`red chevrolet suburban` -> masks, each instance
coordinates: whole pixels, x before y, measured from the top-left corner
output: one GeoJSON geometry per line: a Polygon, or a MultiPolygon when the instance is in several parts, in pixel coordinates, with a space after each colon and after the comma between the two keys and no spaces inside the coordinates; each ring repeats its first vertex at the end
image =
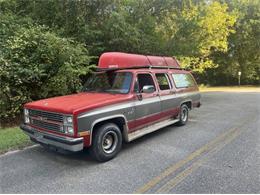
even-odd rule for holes
{"type": "Polygon", "coordinates": [[[80,93],[58,97],[45,99],[28,103],[24,105],[24,122],[20,126],[23,131],[30,136],[31,140],[40,144],[75,152],[83,149],[89,147],[91,153],[96,160],[101,161],[106,161],[111,159],[117,155],[121,148],[123,141],[129,142],[146,134],[175,123],[179,125],[184,125],[188,122],[189,111],[196,107],[200,107],[200,94],[195,80],[190,72],[181,68],[176,60],[170,57],[149,56],[114,52],[109,52],[101,55],[98,65],[97,71],[88,79],[80,93]]]}

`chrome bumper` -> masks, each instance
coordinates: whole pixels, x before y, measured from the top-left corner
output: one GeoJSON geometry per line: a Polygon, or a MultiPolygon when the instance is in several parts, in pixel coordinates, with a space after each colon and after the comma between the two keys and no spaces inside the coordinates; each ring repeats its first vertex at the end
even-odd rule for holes
{"type": "Polygon", "coordinates": [[[19,127],[28,135],[29,135],[32,140],[39,143],[45,144],[66,150],[74,152],[82,150],[84,146],[84,142],[83,138],[74,138],[57,136],[52,134],[45,133],[37,130],[36,129],[31,127],[24,124],[23,124],[19,127]]]}

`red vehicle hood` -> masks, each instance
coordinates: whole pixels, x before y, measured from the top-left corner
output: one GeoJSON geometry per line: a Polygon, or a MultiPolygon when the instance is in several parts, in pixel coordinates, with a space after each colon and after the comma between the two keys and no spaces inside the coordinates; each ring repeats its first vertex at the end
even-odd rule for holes
{"type": "Polygon", "coordinates": [[[55,112],[69,114],[77,114],[82,112],[109,105],[126,101],[132,98],[133,97],[132,95],[120,94],[98,93],[92,93],[82,92],[84,93],[73,94],[71,95],[55,97],[36,101],[25,104],[25,108],[35,109],[55,112]]]}

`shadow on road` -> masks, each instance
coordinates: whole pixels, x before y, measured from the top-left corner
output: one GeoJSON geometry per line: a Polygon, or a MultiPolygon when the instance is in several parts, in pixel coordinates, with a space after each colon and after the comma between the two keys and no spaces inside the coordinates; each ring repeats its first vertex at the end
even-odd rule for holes
{"type": "MultiPolygon", "coordinates": [[[[59,163],[62,165],[66,164],[66,165],[74,166],[87,165],[85,164],[92,165],[99,164],[99,163],[92,159],[90,155],[89,149],[85,149],[82,151],[74,153],[68,152],[61,150],[57,150],[53,148],[47,148],[39,145],[39,146],[34,147],[29,149],[27,149],[26,156],[30,155],[31,160],[32,159],[37,158],[37,160],[45,161],[54,161],[55,163],[59,163]]],[[[122,153],[140,146],[141,148],[143,144],[149,144],[146,142],[149,142],[156,138],[165,134],[169,133],[169,131],[180,130],[185,127],[177,127],[176,125],[172,125],[167,127],[166,127],[159,130],[146,135],[129,143],[123,143],[122,149],[120,153],[122,153]]],[[[120,158],[120,155],[116,157],[116,158],[120,158]]]]}
{"type": "MultiPolygon", "coordinates": [[[[91,158],[90,154],[89,149],[85,149],[82,151],[74,153],[53,149],[55,148],[48,148],[40,146],[27,150],[30,150],[31,158],[36,158],[38,155],[40,159],[44,161],[46,158],[46,161],[55,161],[55,163],[60,163],[61,165],[65,163],[67,165],[74,166],[87,165],[85,164],[91,165],[100,164],[91,158]]],[[[166,127],[159,130],[146,135],[129,143],[123,143],[122,149],[120,153],[123,153],[127,151],[135,149],[137,147],[142,147],[142,145],[146,144],[156,138],[168,133],[171,131],[180,130],[186,127],[177,127],[176,125],[173,125],[166,127]]],[[[120,155],[116,157],[116,158],[120,158],[120,155]]]]}

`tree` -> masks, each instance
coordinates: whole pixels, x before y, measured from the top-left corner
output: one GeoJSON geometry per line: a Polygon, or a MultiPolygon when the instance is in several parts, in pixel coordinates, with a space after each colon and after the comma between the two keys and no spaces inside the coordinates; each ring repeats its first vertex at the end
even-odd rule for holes
{"type": "Polygon", "coordinates": [[[1,16],[1,31],[6,33],[4,34],[5,40],[1,41],[0,52],[0,76],[1,84],[0,88],[1,96],[0,102],[1,108],[1,120],[8,117],[15,117],[20,111],[22,104],[29,101],[49,97],[71,93],[77,91],[81,86],[80,75],[86,75],[90,70],[88,53],[83,45],[68,39],[61,38],[44,26],[29,24],[26,28],[22,25],[18,25],[19,19],[12,17],[1,16]]]}
{"type": "Polygon", "coordinates": [[[168,12],[164,23],[160,26],[160,30],[164,36],[165,41],[167,44],[166,49],[170,55],[174,55],[178,57],[184,66],[190,68],[195,71],[202,72],[207,68],[218,66],[211,60],[211,54],[217,51],[226,52],[228,47],[228,37],[231,33],[235,33],[233,27],[236,20],[236,13],[229,13],[227,4],[222,4],[216,1],[205,3],[206,2],[193,3],[189,1],[184,1],[187,3],[183,3],[182,8],[174,12],[168,12]]]}
{"type": "Polygon", "coordinates": [[[236,33],[230,36],[230,42],[229,55],[232,56],[232,65],[237,67],[235,74],[239,71],[243,72],[241,78],[243,84],[251,83],[260,84],[260,27],[259,29],[260,23],[260,1],[256,0],[244,1],[246,0],[240,0],[238,1],[233,1],[229,4],[231,9],[235,9],[239,11],[239,18],[236,24],[236,33]]]}
{"type": "Polygon", "coordinates": [[[230,1],[226,1],[231,12],[236,11],[238,18],[235,24],[235,33],[232,33],[228,38],[228,51],[225,53],[215,52],[211,57],[215,63],[219,64],[218,68],[211,69],[207,69],[203,75],[206,77],[202,80],[207,80],[209,84],[220,85],[233,85],[237,84],[238,80],[238,72],[241,71],[242,72],[241,79],[241,84],[260,84],[260,27],[260,1],[256,0],[234,0],[230,1]]]}

